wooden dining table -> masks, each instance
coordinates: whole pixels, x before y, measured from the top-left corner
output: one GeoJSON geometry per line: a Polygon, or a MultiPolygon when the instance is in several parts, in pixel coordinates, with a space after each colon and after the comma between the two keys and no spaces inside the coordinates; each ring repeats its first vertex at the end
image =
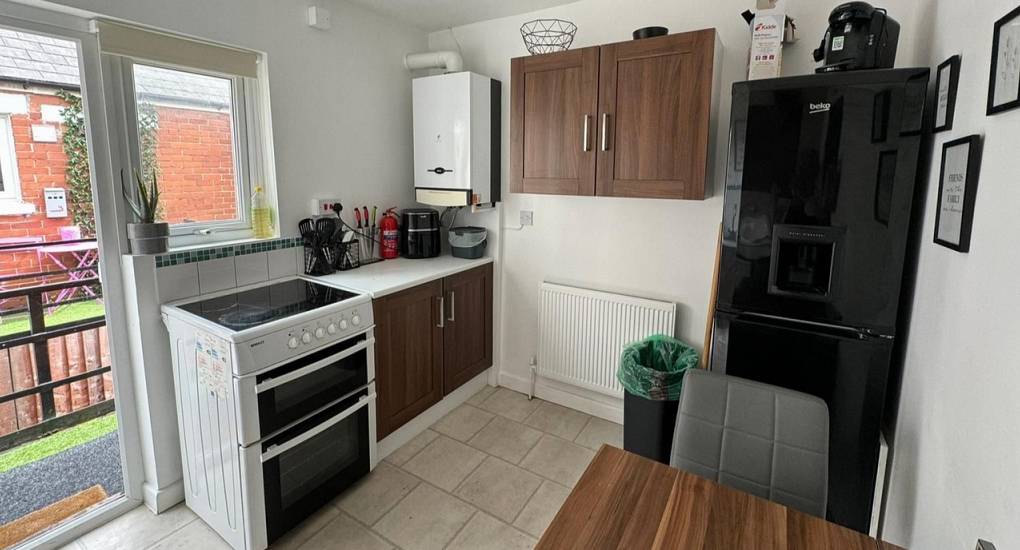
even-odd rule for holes
{"type": "Polygon", "coordinates": [[[611,446],[603,445],[543,535],[536,548],[547,550],[582,549],[688,549],[825,550],[845,549],[894,550],[899,548],[838,525],[611,446]]]}

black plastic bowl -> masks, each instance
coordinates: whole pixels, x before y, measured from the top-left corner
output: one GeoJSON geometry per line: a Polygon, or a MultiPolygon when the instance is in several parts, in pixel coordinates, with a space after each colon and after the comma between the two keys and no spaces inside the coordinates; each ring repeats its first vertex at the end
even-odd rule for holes
{"type": "Polygon", "coordinates": [[[655,26],[651,26],[638,29],[633,32],[633,39],[636,40],[661,36],[668,34],[668,29],[665,27],[655,26]]]}

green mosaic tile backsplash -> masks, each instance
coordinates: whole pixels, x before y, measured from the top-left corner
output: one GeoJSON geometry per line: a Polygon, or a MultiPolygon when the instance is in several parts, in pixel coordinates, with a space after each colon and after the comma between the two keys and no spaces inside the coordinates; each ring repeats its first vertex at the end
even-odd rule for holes
{"type": "Polygon", "coordinates": [[[284,238],[223,246],[177,252],[156,256],[156,267],[159,268],[196,262],[213,259],[223,258],[295,247],[303,245],[302,239],[297,237],[284,238]]]}

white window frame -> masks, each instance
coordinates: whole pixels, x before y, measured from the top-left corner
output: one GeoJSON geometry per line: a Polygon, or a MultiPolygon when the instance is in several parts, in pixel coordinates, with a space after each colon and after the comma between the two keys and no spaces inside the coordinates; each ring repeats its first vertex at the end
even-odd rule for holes
{"type": "Polygon", "coordinates": [[[11,201],[21,201],[20,179],[18,170],[16,150],[11,121],[11,115],[7,113],[0,113],[0,171],[3,179],[2,183],[3,187],[0,191],[0,200],[11,201]]]}
{"type": "Polygon", "coordinates": [[[120,66],[118,85],[121,89],[119,107],[128,136],[126,144],[131,169],[124,172],[133,178],[134,170],[141,166],[141,150],[138,131],[136,93],[134,83],[134,65],[139,65],[180,71],[228,79],[231,83],[234,170],[238,193],[237,198],[238,219],[227,221],[208,221],[170,225],[171,248],[175,248],[249,239],[254,237],[250,216],[250,199],[255,186],[267,187],[268,183],[263,176],[266,170],[263,164],[267,145],[258,117],[261,96],[257,79],[228,74],[111,54],[103,54],[110,62],[120,66]]]}

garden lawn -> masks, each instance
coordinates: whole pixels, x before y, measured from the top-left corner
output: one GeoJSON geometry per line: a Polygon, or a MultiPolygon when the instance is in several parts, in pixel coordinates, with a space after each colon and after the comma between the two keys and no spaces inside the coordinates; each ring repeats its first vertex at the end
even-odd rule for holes
{"type": "Polygon", "coordinates": [[[109,414],[52,434],[35,441],[27,443],[0,454],[0,473],[28,464],[96,439],[117,429],[117,419],[114,413],[109,414]]]}
{"type": "MultiPolygon", "coordinates": [[[[97,299],[59,306],[45,316],[45,326],[50,327],[68,323],[105,316],[105,311],[103,303],[97,299]]],[[[0,316],[0,339],[15,334],[29,332],[29,320],[27,312],[9,316],[0,316]]]]}

